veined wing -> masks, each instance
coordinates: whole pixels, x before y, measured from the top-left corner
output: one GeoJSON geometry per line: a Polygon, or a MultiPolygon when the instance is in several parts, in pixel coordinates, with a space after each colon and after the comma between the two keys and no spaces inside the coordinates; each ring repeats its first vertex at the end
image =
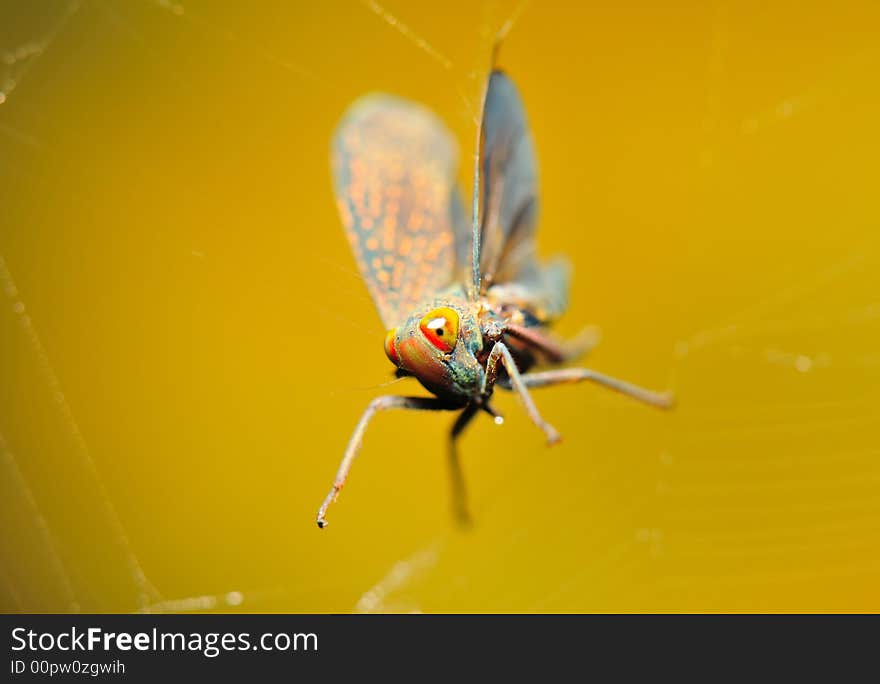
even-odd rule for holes
{"type": "MultiPolygon", "coordinates": [[[[480,205],[480,254],[481,288],[484,293],[493,284],[521,279],[526,271],[535,269],[533,237],[538,208],[536,163],[533,143],[520,96],[513,82],[502,71],[494,70],[490,76],[483,105],[479,169],[481,176],[480,205]]],[[[456,252],[460,266],[471,264],[472,234],[469,230],[456,232],[456,252]]]]}
{"type": "Polygon", "coordinates": [[[346,113],[333,138],[331,154],[336,198],[346,233],[360,269],[385,326],[391,328],[401,323],[421,299],[449,284],[454,271],[453,220],[460,220],[461,212],[455,181],[457,149],[454,139],[436,116],[420,105],[388,95],[369,95],[355,102],[346,113]]]}

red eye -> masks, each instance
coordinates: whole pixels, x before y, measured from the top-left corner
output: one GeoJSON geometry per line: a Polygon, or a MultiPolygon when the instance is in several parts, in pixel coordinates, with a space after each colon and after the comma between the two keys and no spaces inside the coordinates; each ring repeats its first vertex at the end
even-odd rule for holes
{"type": "Polygon", "coordinates": [[[388,331],[384,343],[385,352],[388,357],[395,365],[399,366],[399,358],[395,343],[397,329],[395,328],[388,331]]]}
{"type": "Polygon", "coordinates": [[[451,352],[455,346],[458,336],[459,316],[453,309],[443,307],[430,312],[420,321],[420,331],[429,342],[442,352],[451,352]]]}

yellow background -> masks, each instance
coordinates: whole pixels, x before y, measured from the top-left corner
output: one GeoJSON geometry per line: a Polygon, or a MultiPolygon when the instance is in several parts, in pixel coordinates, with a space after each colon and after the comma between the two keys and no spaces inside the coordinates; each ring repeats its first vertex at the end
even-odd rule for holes
{"type": "Polygon", "coordinates": [[[681,406],[665,415],[589,385],[542,390],[534,398],[565,441],[551,450],[511,396],[498,397],[506,425],[479,418],[461,443],[476,528],[463,534],[451,522],[445,452],[450,415],[390,413],[375,419],[349,483],[322,533],[313,523],[352,428],[372,396],[419,391],[412,380],[390,386],[381,326],[349,252],[332,199],[328,155],[331,132],[348,103],[367,91],[386,90],[426,103],[447,121],[471,159],[476,97],[494,32],[517,10],[514,3],[243,3],[86,0],[55,33],[66,2],[5,3],[0,16],[0,47],[6,55],[44,40],[43,54],[0,65],[17,84],[0,105],[0,350],[0,552],[0,610],[13,611],[245,610],[250,611],[880,611],[880,297],[877,182],[880,50],[877,3],[536,3],[523,9],[501,52],[501,62],[521,88],[536,141],[541,175],[541,252],[568,254],[576,268],[571,308],[558,330],[568,336],[590,322],[604,331],[590,366],[654,388],[674,387],[681,406]],[[150,583],[136,581],[135,558],[150,583]]]}

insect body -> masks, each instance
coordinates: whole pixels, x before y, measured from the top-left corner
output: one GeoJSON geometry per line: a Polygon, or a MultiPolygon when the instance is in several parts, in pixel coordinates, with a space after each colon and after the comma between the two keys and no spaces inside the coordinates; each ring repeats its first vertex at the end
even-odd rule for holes
{"type": "Polygon", "coordinates": [[[659,408],[669,408],[672,398],[581,367],[527,373],[538,362],[557,364],[579,357],[592,345],[586,337],[567,342],[556,340],[547,327],[566,310],[569,269],[564,259],[542,264],[536,259],[534,237],[538,202],[534,148],[520,97],[512,81],[501,70],[492,73],[486,86],[476,162],[472,222],[467,223],[455,183],[457,163],[456,144],[444,126],[430,111],[414,103],[386,95],[369,95],[353,104],[336,131],[331,149],[336,197],[346,234],[386,328],[385,351],[400,376],[414,376],[434,397],[381,396],[369,404],[352,435],[332,487],[317,515],[317,525],[324,528],[326,511],[344,485],[370,419],[378,411],[393,408],[460,412],[451,431],[450,454],[457,515],[467,518],[455,439],[481,409],[501,421],[489,402],[496,386],[517,391],[531,419],[553,444],[559,440],[558,432],[539,415],[528,389],[569,382],[592,381],[659,408]]]}

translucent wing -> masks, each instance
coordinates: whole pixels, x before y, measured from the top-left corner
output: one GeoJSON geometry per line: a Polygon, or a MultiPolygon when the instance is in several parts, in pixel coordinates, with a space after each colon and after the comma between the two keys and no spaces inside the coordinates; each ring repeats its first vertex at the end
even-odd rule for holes
{"type": "MultiPolygon", "coordinates": [[[[533,237],[538,208],[536,163],[533,143],[520,96],[514,84],[502,71],[494,70],[490,77],[484,101],[480,155],[481,190],[480,207],[481,218],[480,261],[482,291],[486,291],[492,284],[521,279],[527,271],[536,269],[533,237]]],[[[456,253],[460,265],[471,264],[472,233],[468,230],[456,232],[456,253]]]]}
{"type": "Polygon", "coordinates": [[[460,221],[462,214],[454,180],[457,164],[457,150],[454,140],[440,120],[424,107],[408,101],[385,95],[369,95],[355,102],[347,112],[334,135],[331,154],[336,198],[346,233],[360,269],[385,326],[390,328],[400,324],[419,301],[450,282],[454,270],[453,221],[460,221]]]}

